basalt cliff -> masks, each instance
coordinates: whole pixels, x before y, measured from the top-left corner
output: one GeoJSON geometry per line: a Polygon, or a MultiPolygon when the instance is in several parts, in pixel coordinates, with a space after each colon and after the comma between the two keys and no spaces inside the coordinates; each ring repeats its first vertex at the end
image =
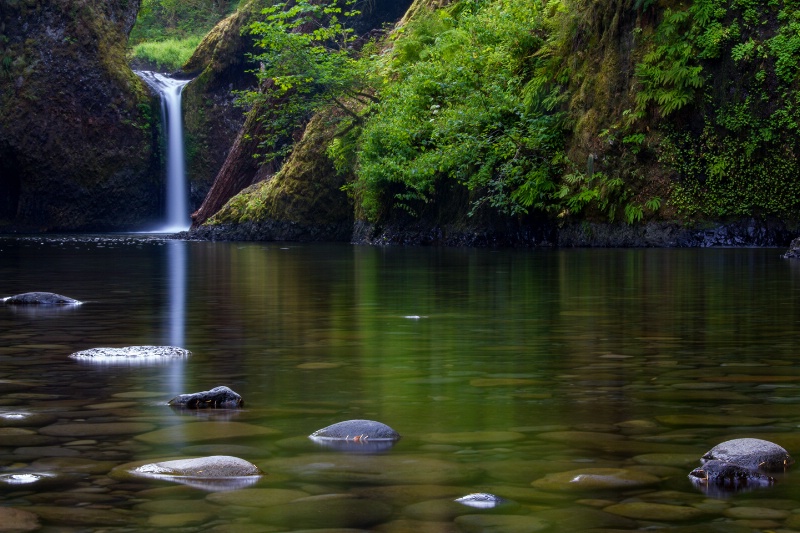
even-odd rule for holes
{"type": "Polygon", "coordinates": [[[150,94],[126,63],[126,42],[139,8],[140,0],[3,0],[0,4],[0,231],[102,231],[142,229],[159,216],[162,201],[161,158],[157,137],[158,109],[150,94]]]}

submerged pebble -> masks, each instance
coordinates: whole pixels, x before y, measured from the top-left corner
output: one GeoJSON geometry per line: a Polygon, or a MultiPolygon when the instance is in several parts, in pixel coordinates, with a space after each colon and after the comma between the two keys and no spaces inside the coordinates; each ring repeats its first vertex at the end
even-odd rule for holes
{"type": "Polygon", "coordinates": [[[11,507],[0,507],[0,533],[22,533],[39,530],[41,527],[37,515],[28,511],[11,507]]]}
{"type": "Polygon", "coordinates": [[[629,502],[612,505],[604,509],[605,512],[639,520],[658,521],[684,521],[697,519],[707,514],[702,510],[688,506],[646,502],[629,502]]]}
{"type": "Polygon", "coordinates": [[[545,490],[568,491],[580,491],[589,490],[634,488],[657,484],[661,479],[653,475],[628,469],[610,468],[588,468],[549,474],[542,478],[531,483],[534,487],[545,490]]]}

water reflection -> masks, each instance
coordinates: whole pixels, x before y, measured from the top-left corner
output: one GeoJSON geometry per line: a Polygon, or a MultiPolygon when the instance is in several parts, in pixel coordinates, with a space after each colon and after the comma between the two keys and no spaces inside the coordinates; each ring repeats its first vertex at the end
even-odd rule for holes
{"type": "MultiPolygon", "coordinates": [[[[166,242],[167,250],[167,271],[166,282],[168,294],[168,315],[166,320],[167,330],[166,341],[168,345],[182,347],[185,343],[186,310],[187,264],[187,242],[174,240],[166,242]]],[[[182,392],[185,386],[184,367],[185,362],[178,362],[170,366],[169,373],[171,391],[182,392]]]]}
{"type": "MultiPolygon", "coordinates": [[[[7,473],[59,472],[81,474],[61,493],[40,485],[1,493],[0,506],[20,506],[39,514],[46,529],[62,524],[54,513],[108,506],[131,528],[164,520],[164,508],[201,508],[208,515],[182,531],[241,530],[296,530],[312,512],[328,528],[373,527],[355,523],[355,511],[374,513],[380,531],[402,531],[405,523],[427,531],[489,531],[475,516],[499,511],[452,501],[479,490],[520,504],[500,509],[504,532],[540,525],[555,533],[595,530],[694,529],[739,530],[738,517],[772,513],[771,530],[799,530],[800,476],[793,470],[766,489],[711,500],[686,477],[703,454],[720,441],[748,436],[770,439],[796,454],[800,448],[800,369],[797,364],[797,326],[800,322],[800,277],[794,265],[765,250],[573,250],[538,252],[315,246],[295,246],[285,250],[271,244],[151,242],[102,248],[101,243],[57,250],[34,242],[20,244],[17,254],[0,254],[0,278],[39,287],[57,271],[66,290],[97,296],[99,301],[60,321],[38,321],[0,312],[0,399],[16,413],[29,412],[48,417],[21,423],[15,415],[0,423],[0,449],[7,473]],[[247,454],[268,474],[257,488],[212,495],[179,486],[164,488],[149,478],[112,484],[107,463],[223,453],[247,454]],[[193,358],[159,367],[93,369],[67,362],[71,351],[115,342],[164,343],[192,348],[193,358]],[[374,418],[389,423],[405,436],[392,449],[380,454],[339,453],[318,447],[305,436],[337,419],[374,418]],[[246,398],[247,410],[178,414],[164,404],[168,397],[226,382],[246,398]],[[591,475],[599,469],[636,473],[641,485],[631,488],[629,478],[591,475]],[[605,484],[576,489],[575,478],[605,484]],[[782,516],[769,506],[786,506],[782,516]]],[[[99,516],[84,528],[100,530],[108,516],[99,516]]]]}

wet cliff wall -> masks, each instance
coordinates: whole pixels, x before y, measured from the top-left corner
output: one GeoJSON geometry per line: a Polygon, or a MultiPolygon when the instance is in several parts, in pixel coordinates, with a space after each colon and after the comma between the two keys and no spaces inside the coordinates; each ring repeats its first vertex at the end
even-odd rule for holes
{"type": "Polygon", "coordinates": [[[126,64],[125,46],[140,4],[139,0],[1,0],[0,5],[0,231],[59,231],[128,230],[146,226],[160,215],[162,198],[161,163],[157,139],[158,103],[126,64]]]}

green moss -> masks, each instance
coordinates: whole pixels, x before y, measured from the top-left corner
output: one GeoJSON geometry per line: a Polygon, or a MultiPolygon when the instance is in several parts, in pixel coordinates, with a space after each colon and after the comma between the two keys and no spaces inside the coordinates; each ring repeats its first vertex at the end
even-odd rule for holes
{"type": "Polygon", "coordinates": [[[183,39],[169,39],[161,41],[148,41],[139,43],[131,50],[130,55],[131,60],[139,60],[155,66],[156,68],[174,71],[180,69],[192,56],[196,48],[201,41],[200,36],[191,36],[183,39]]]}
{"type": "Polygon", "coordinates": [[[265,181],[251,186],[236,195],[206,223],[210,225],[225,223],[259,222],[267,220],[277,220],[293,222],[303,225],[315,225],[334,224],[352,219],[352,206],[342,188],[346,177],[337,174],[326,151],[336,131],[335,123],[341,118],[332,111],[317,116],[309,123],[301,140],[278,174],[265,181]]]}

